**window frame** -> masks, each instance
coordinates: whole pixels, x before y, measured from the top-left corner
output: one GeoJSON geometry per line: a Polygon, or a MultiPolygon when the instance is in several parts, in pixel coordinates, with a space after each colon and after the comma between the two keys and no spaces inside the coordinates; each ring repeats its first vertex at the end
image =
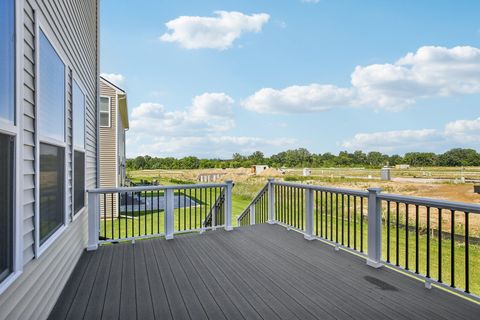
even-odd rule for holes
{"type": "Polygon", "coordinates": [[[72,152],[71,156],[72,170],[72,190],[71,199],[72,203],[71,208],[71,216],[70,218],[72,222],[78,217],[82,215],[86,210],[87,206],[86,181],[86,129],[87,103],[86,99],[87,97],[85,93],[86,91],[78,76],[74,73],[72,76],[72,116],[72,152]],[[75,82],[84,96],[84,134],[83,149],[76,146],[74,142],[75,138],[74,138],[76,122],[73,116],[74,112],[73,85],[75,82]],[[84,182],[84,186],[85,190],[84,195],[84,204],[82,208],[75,212],[75,151],[84,153],[84,176],[85,174],[84,182]]]}
{"type": "Polygon", "coordinates": [[[67,88],[69,84],[69,64],[62,51],[54,40],[53,32],[47,26],[48,24],[41,21],[39,16],[36,16],[36,20],[35,33],[36,33],[35,42],[37,50],[35,54],[37,63],[35,64],[36,74],[35,80],[36,88],[35,96],[38,103],[40,92],[40,81],[41,77],[40,68],[40,32],[42,32],[53,48],[65,67],[64,74],[64,140],[62,141],[42,135],[40,131],[38,133],[40,113],[38,108],[42,107],[37,104],[35,117],[36,139],[35,143],[36,147],[35,154],[37,160],[35,163],[35,170],[37,174],[35,176],[35,193],[36,199],[40,199],[40,144],[43,143],[52,145],[58,147],[63,148],[64,152],[64,193],[63,197],[64,205],[63,224],[41,244],[40,233],[40,205],[39,201],[35,201],[35,213],[34,217],[35,235],[34,239],[35,245],[35,257],[38,258],[55,242],[68,226],[68,194],[67,190],[68,182],[68,169],[67,165],[68,153],[67,149],[68,145],[66,136],[68,125],[68,93],[67,88]]]}
{"type": "Polygon", "coordinates": [[[112,108],[111,103],[112,97],[103,95],[102,94],[99,98],[99,120],[100,128],[111,128],[112,126],[112,108]],[[108,107],[109,105],[108,112],[108,126],[102,125],[101,122],[101,114],[107,112],[102,112],[101,109],[101,99],[103,98],[107,98],[108,100],[108,107]]]}
{"type": "Polygon", "coordinates": [[[0,120],[0,132],[13,138],[14,149],[13,152],[14,161],[12,207],[13,216],[12,221],[12,271],[4,280],[0,282],[0,295],[8,289],[23,272],[23,224],[22,203],[19,196],[23,193],[23,166],[19,164],[23,158],[23,122],[18,120],[22,117],[23,108],[21,108],[23,99],[23,63],[24,49],[23,44],[24,30],[23,21],[24,5],[23,1],[13,1],[13,30],[14,42],[13,46],[14,54],[13,100],[14,100],[14,122],[0,120]]]}

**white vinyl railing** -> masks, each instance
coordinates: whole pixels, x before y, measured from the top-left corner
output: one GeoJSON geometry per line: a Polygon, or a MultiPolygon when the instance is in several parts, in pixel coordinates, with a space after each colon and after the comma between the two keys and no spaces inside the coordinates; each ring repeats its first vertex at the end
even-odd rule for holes
{"type": "Polygon", "coordinates": [[[232,180],[224,183],[163,186],[147,186],[123,188],[104,188],[88,190],[89,213],[89,229],[88,250],[96,250],[99,244],[106,242],[115,242],[162,236],[169,240],[174,238],[174,234],[193,232],[202,232],[213,229],[222,228],[226,230],[232,230],[232,180]]]}

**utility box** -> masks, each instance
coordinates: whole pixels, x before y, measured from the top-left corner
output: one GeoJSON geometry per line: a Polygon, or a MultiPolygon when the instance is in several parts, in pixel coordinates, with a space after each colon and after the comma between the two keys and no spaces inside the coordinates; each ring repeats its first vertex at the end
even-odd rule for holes
{"type": "Polygon", "coordinates": [[[381,169],[381,180],[384,181],[390,181],[391,179],[391,169],[387,167],[385,167],[381,169]]]}
{"type": "Polygon", "coordinates": [[[474,185],[474,193],[480,194],[480,185],[474,185]]]}

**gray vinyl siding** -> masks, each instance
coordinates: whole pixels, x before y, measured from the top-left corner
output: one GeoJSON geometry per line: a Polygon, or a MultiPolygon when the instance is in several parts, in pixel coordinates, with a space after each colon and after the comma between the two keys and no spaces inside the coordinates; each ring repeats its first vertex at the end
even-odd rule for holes
{"type": "Polygon", "coordinates": [[[66,187],[68,211],[69,217],[72,209],[72,121],[71,90],[73,78],[82,84],[86,94],[86,150],[85,154],[86,168],[86,189],[96,187],[97,177],[97,105],[98,87],[97,34],[98,0],[73,0],[67,1],[45,0],[24,0],[16,2],[23,7],[23,15],[16,18],[23,20],[23,58],[16,62],[22,64],[23,71],[20,76],[24,82],[21,91],[24,100],[17,107],[21,108],[22,115],[19,122],[22,133],[22,158],[20,162],[23,179],[21,183],[24,192],[20,195],[21,207],[16,211],[22,218],[23,273],[0,296],[0,319],[46,319],[86,245],[87,239],[87,212],[82,212],[73,221],[69,219],[66,230],[39,257],[35,258],[35,236],[36,174],[36,137],[35,118],[37,113],[35,85],[36,77],[36,32],[35,21],[40,18],[49,38],[54,42],[56,48],[66,59],[66,67],[68,71],[66,86],[67,100],[66,115],[67,183],[66,187]]]}

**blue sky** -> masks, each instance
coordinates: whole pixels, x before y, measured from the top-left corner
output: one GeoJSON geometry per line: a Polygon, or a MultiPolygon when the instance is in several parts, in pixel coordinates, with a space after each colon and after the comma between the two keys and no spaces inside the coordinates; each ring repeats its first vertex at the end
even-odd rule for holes
{"type": "Polygon", "coordinates": [[[132,128],[127,134],[127,152],[129,157],[141,154],[168,156],[230,157],[234,151],[247,154],[259,149],[269,155],[290,148],[305,147],[316,153],[360,150],[402,154],[407,151],[427,151],[442,152],[453,147],[480,147],[480,19],[480,1],[339,1],[335,0],[305,1],[297,0],[245,1],[149,1],[103,0],[101,10],[101,72],[127,90],[132,128]]]}

